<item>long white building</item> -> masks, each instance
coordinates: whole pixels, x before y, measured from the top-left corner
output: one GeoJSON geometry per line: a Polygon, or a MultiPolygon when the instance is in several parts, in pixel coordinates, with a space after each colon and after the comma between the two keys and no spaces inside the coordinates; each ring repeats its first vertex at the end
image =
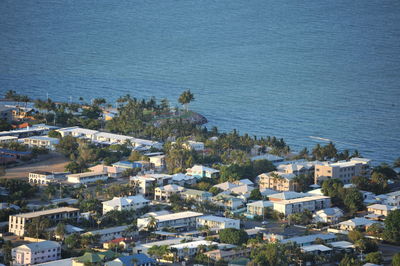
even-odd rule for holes
{"type": "Polygon", "coordinates": [[[331,205],[330,197],[326,196],[310,196],[308,197],[299,198],[288,200],[284,200],[273,202],[273,209],[285,215],[288,215],[302,212],[306,210],[313,211],[329,208],[331,205]]]}
{"type": "Polygon", "coordinates": [[[119,211],[126,210],[136,210],[140,209],[149,205],[150,201],[146,199],[141,195],[135,195],[137,196],[121,197],[115,197],[111,200],[106,201],[102,202],[103,208],[103,215],[110,211],[115,210],[119,211]]]}
{"type": "MultiPolygon", "coordinates": [[[[196,218],[202,216],[204,213],[200,213],[191,211],[186,211],[184,212],[174,213],[170,214],[154,216],[156,223],[156,230],[162,230],[163,228],[170,227],[174,228],[178,230],[183,230],[197,227],[196,226],[196,218]]],[[[149,225],[152,218],[148,217],[146,218],[137,218],[137,225],[139,230],[146,230],[149,225]]]]}
{"type": "Polygon", "coordinates": [[[211,215],[205,215],[207,216],[202,216],[197,218],[197,227],[201,227],[202,226],[207,227],[212,230],[219,230],[229,228],[240,229],[240,220],[222,217],[211,215]]]}

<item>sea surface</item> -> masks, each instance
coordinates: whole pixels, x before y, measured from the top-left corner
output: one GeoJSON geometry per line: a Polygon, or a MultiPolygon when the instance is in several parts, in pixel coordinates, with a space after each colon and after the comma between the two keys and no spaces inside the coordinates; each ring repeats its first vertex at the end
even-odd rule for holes
{"type": "Polygon", "coordinates": [[[273,135],[284,138],[294,150],[326,142],[320,138],[332,141],[340,148],[358,149],[363,155],[379,162],[392,162],[400,153],[400,0],[312,0],[306,1],[290,0],[249,0],[245,1],[209,0],[162,0],[156,1],[56,0],[0,0],[0,93],[11,89],[36,97],[46,98],[47,92],[52,99],[78,101],[80,95],[88,101],[96,97],[104,97],[112,103],[120,96],[128,93],[137,98],[168,97],[175,106],[179,95],[184,89],[190,88],[196,97],[190,108],[208,117],[209,126],[217,125],[221,130],[228,131],[233,129],[261,136],[273,135]]]}

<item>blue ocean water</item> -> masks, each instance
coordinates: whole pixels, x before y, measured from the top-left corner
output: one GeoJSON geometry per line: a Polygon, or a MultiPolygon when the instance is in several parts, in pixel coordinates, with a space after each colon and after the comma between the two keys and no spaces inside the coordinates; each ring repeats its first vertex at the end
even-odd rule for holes
{"type": "Polygon", "coordinates": [[[400,106],[400,2],[396,0],[338,0],[282,1],[260,0],[237,1],[217,0],[109,1],[101,0],[67,1],[43,0],[39,1],[21,0],[1,0],[0,5],[0,92],[12,89],[38,97],[46,98],[46,93],[56,100],[76,100],[81,96],[87,99],[103,96],[112,101],[127,92],[136,97],[168,97],[173,103],[184,89],[191,88],[196,98],[190,108],[203,114],[210,120],[209,125],[215,125],[224,130],[236,128],[242,133],[247,132],[261,136],[272,135],[282,137],[295,149],[314,146],[317,140],[309,136],[321,137],[334,141],[339,148],[357,149],[364,155],[379,161],[391,162],[399,156],[400,106]]]}

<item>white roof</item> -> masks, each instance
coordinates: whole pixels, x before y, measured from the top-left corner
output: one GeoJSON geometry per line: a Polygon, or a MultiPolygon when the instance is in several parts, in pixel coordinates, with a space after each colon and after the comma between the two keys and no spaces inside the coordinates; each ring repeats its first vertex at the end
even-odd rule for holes
{"type": "Polygon", "coordinates": [[[300,198],[309,197],[314,195],[310,195],[307,193],[301,193],[293,191],[284,191],[286,192],[282,192],[274,194],[269,195],[268,197],[273,199],[288,200],[300,198]]]}
{"type": "Polygon", "coordinates": [[[333,208],[328,208],[320,210],[319,210],[315,213],[318,215],[325,214],[327,216],[334,216],[343,215],[343,211],[340,209],[336,207],[331,207],[333,208]]]}
{"type": "Polygon", "coordinates": [[[273,203],[269,201],[265,201],[259,200],[261,201],[257,201],[250,203],[248,203],[247,206],[260,207],[272,207],[273,205],[273,203]]]}
{"type": "Polygon", "coordinates": [[[55,214],[67,212],[72,212],[79,211],[79,209],[70,207],[62,207],[58,208],[46,210],[34,212],[24,213],[14,215],[12,216],[27,218],[27,219],[42,216],[55,214]]]}
{"type": "Polygon", "coordinates": [[[113,233],[121,232],[127,229],[130,226],[125,225],[124,226],[120,226],[107,228],[98,230],[91,231],[84,234],[90,234],[97,235],[95,234],[102,235],[113,233]]]}
{"type": "Polygon", "coordinates": [[[240,184],[250,185],[254,185],[254,184],[251,180],[247,179],[242,179],[238,181],[234,181],[240,184]]]}
{"type": "Polygon", "coordinates": [[[222,190],[228,190],[232,188],[236,187],[239,185],[229,182],[225,182],[223,183],[217,184],[212,187],[216,187],[222,190]]]}
{"type": "Polygon", "coordinates": [[[255,156],[251,158],[251,161],[262,160],[267,160],[273,162],[278,161],[282,161],[284,158],[274,155],[270,154],[265,154],[263,155],[255,156]]]}
{"type": "Polygon", "coordinates": [[[194,179],[194,177],[192,176],[186,175],[182,173],[179,173],[172,175],[172,180],[175,181],[179,182],[180,181],[185,181],[194,179]]]}
{"type": "Polygon", "coordinates": [[[201,245],[209,246],[212,245],[217,245],[218,243],[216,242],[204,240],[200,240],[196,241],[188,242],[185,243],[177,244],[170,246],[170,248],[174,248],[179,249],[187,248],[191,249],[199,247],[201,245]]]}
{"type": "Polygon", "coordinates": [[[43,241],[39,242],[36,242],[28,244],[22,245],[15,248],[18,249],[28,249],[32,252],[36,252],[41,251],[45,249],[51,249],[60,247],[60,245],[58,242],[52,241],[43,241]]]}
{"type": "Polygon", "coordinates": [[[133,203],[143,203],[150,202],[150,201],[146,199],[141,195],[135,195],[137,196],[121,197],[115,197],[111,200],[102,202],[103,205],[112,206],[114,207],[119,206],[124,206],[129,205],[133,203]]]}
{"type": "Polygon", "coordinates": [[[324,245],[318,244],[316,245],[311,245],[303,247],[302,248],[303,251],[305,252],[320,251],[322,252],[327,251],[331,251],[332,249],[324,245]]]}
{"type": "Polygon", "coordinates": [[[204,172],[202,171],[206,172],[215,173],[219,173],[219,170],[218,170],[208,167],[201,165],[194,165],[192,168],[188,168],[187,171],[204,172]]]}
{"type": "Polygon", "coordinates": [[[326,196],[308,196],[310,197],[298,198],[289,200],[285,200],[279,201],[274,202],[274,204],[288,204],[304,202],[317,200],[330,199],[330,197],[326,196]]]}
{"type": "Polygon", "coordinates": [[[173,214],[160,215],[155,217],[159,223],[160,222],[174,220],[196,217],[201,216],[204,214],[202,213],[190,211],[183,211],[185,212],[171,213],[173,214]]]}
{"type": "Polygon", "coordinates": [[[0,140],[5,140],[18,139],[18,137],[14,136],[0,136],[0,140]]]}
{"type": "Polygon", "coordinates": [[[252,186],[246,185],[242,185],[240,186],[234,187],[230,189],[230,191],[236,194],[243,194],[250,193],[253,189],[254,191],[254,187],[252,186]]]}
{"type": "Polygon", "coordinates": [[[196,218],[199,220],[205,220],[218,222],[222,223],[229,222],[233,222],[238,221],[240,220],[234,219],[223,217],[211,215],[205,215],[207,216],[203,216],[196,218]]]}
{"type": "Polygon", "coordinates": [[[42,140],[44,140],[53,142],[57,142],[59,141],[58,138],[54,138],[45,136],[30,136],[32,137],[23,138],[26,139],[42,140]]]}
{"type": "Polygon", "coordinates": [[[376,223],[376,221],[372,221],[362,217],[358,218],[356,218],[341,222],[340,225],[353,226],[353,227],[360,226],[372,225],[372,224],[376,223]]]}
{"type": "Polygon", "coordinates": [[[319,233],[321,234],[317,234],[302,236],[285,239],[280,242],[284,243],[288,243],[291,242],[299,244],[299,245],[313,242],[317,239],[327,240],[336,239],[336,235],[331,233],[325,234],[323,234],[319,233]]]}
{"type": "Polygon", "coordinates": [[[185,190],[185,188],[184,187],[173,184],[168,184],[170,185],[166,185],[162,187],[157,188],[163,191],[172,192],[179,192],[185,190]]]}
{"type": "Polygon", "coordinates": [[[381,210],[385,211],[389,211],[399,209],[395,206],[391,206],[382,204],[374,204],[367,207],[369,209],[381,210]]]}
{"type": "Polygon", "coordinates": [[[332,247],[337,248],[354,248],[354,246],[351,242],[345,241],[336,241],[338,242],[333,242],[329,243],[332,247]]]}
{"type": "Polygon", "coordinates": [[[69,177],[74,178],[78,178],[94,176],[100,176],[107,175],[107,172],[103,171],[98,171],[100,172],[87,172],[75,174],[72,174],[66,175],[69,179],[69,177]]]}

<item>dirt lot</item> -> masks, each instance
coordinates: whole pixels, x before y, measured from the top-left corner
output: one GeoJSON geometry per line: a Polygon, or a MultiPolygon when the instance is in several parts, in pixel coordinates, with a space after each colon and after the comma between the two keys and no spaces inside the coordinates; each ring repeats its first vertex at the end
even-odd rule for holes
{"type": "Polygon", "coordinates": [[[41,155],[39,158],[40,160],[39,162],[27,163],[23,165],[11,168],[6,168],[6,175],[1,178],[26,178],[29,172],[41,170],[43,171],[56,172],[64,172],[65,170],[64,168],[68,161],[63,155],[53,152],[45,155],[41,155]]]}

